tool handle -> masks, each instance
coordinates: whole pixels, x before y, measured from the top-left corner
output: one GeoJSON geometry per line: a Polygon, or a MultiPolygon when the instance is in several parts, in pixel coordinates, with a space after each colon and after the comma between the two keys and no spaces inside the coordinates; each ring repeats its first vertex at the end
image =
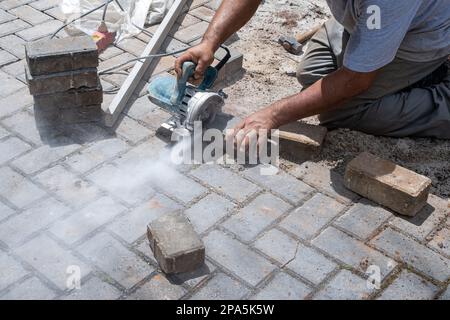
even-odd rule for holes
{"type": "Polygon", "coordinates": [[[308,41],[319,31],[322,26],[323,25],[318,25],[311,30],[307,32],[298,34],[296,36],[296,40],[301,44],[303,44],[308,41]]]}

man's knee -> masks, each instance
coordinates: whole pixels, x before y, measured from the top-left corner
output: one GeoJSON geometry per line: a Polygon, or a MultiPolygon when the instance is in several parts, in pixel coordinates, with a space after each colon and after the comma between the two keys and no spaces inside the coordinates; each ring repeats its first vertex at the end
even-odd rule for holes
{"type": "Polygon", "coordinates": [[[309,87],[322,78],[323,77],[316,74],[315,75],[314,69],[310,66],[308,65],[308,61],[302,60],[299,64],[297,68],[296,75],[297,79],[300,84],[304,89],[308,87],[309,87]]]}

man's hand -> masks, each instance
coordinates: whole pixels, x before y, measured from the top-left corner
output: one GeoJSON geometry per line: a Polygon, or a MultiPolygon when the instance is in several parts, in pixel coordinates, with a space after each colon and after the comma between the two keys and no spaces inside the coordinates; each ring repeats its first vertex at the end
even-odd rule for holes
{"type": "Polygon", "coordinates": [[[205,42],[203,42],[198,45],[189,49],[175,61],[175,70],[179,78],[182,74],[182,67],[184,62],[191,61],[197,65],[193,78],[195,81],[199,81],[202,79],[205,72],[207,68],[211,65],[214,60],[214,51],[212,46],[205,42]]]}

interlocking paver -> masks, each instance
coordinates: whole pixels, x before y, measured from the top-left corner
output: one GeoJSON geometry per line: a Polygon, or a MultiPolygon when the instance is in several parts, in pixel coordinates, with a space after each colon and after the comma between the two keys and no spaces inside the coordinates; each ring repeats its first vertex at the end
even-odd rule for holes
{"type": "Polygon", "coordinates": [[[98,267],[119,283],[126,288],[130,288],[154,271],[154,268],[145,262],[115,239],[109,235],[104,233],[99,233],[78,247],[78,252],[89,259],[98,267]]]}
{"type": "Polygon", "coordinates": [[[19,134],[27,140],[37,145],[42,144],[41,134],[37,127],[36,122],[32,115],[31,115],[25,110],[13,115],[3,120],[4,125],[10,129],[10,130],[15,132],[19,134]]]}
{"type": "Polygon", "coordinates": [[[232,272],[250,284],[254,286],[258,284],[263,279],[272,271],[274,270],[275,266],[265,259],[252,251],[246,246],[219,231],[212,231],[204,240],[207,255],[232,272]]]}
{"type": "Polygon", "coordinates": [[[15,19],[16,18],[12,15],[1,9],[0,10],[0,24],[7,22],[8,22],[15,19]]]}
{"type": "Polygon", "coordinates": [[[433,237],[429,244],[431,246],[437,250],[448,256],[450,256],[450,229],[446,228],[442,228],[444,229],[439,230],[433,237]]]}
{"type": "Polygon", "coordinates": [[[20,263],[10,256],[5,253],[0,251],[0,290],[4,289],[15,282],[23,277],[27,274],[27,271],[22,267],[20,263]]]}
{"type": "Polygon", "coordinates": [[[136,122],[136,121],[128,117],[124,117],[117,129],[116,132],[132,143],[136,143],[141,140],[151,135],[152,131],[136,122]]]}
{"type": "Polygon", "coordinates": [[[367,281],[364,279],[354,274],[347,270],[341,270],[327,285],[314,296],[314,299],[321,300],[355,300],[366,299],[375,291],[371,287],[367,285],[367,281]]]}
{"type": "Polygon", "coordinates": [[[1,202],[0,203],[0,221],[10,216],[14,213],[14,210],[10,208],[1,202]]]}
{"type": "Polygon", "coordinates": [[[0,240],[10,246],[16,246],[20,244],[34,233],[44,228],[65,214],[69,212],[69,208],[60,202],[50,198],[48,198],[33,205],[23,212],[12,217],[0,225],[0,240]]]}
{"type": "Polygon", "coordinates": [[[190,14],[204,21],[211,22],[212,19],[215,14],[214,10],[211,10],[211,9],[204,6],[202,6],[190,11],[190,14]]]}
{"type": "Polygon", "coordinates": [[[121,296],[121,292],[116,288],[110,284],[96,277],[93,277],[86,281],[85,283],[81,284],[81,288],[72,290],[69,295],[63,297],[62,299],[67,300],[115,300],[121,296]]]}
{"type": "Polygon", "coordinates": [[[29,150],[31,149],[30,145],[15,137],[12,137],[0,142],[0,165],[24,153],[29,150]]]}
{"type": "Polygon", "coordinates": [[[25,4],[32,2],[34,0],[3,0],[0,4],[0,8],[7,10],[12,9],[25,4]]]}
{"type": "MultiPolygon", "coordinates": [[[[18,60],[18,58],[8,52],[4,50],[0,50],[0,67],[5,65],[9,64],[18,60]]],[[[2,70],[4,70],[3,68],[2,70]]]]}
{"type": "Polygon", "coordinates": [[[311,291],[311,289],[300,281],[285,273],[281,272],[276,275],[269,283],[269,284],[254,296],[254,299],[259,300],[297,300],[304,299],[311,291]]]}
{"type": "Polygon", "coordinates": [[[29,3],[29,5],[41,11],[43,11],[56,6],[60,3],[60,0],[39,0],[29,3]]]}
{"type": "Polygon", "coordinates": [[[40,11],[33,8],[27,5],[24,5],[11,10],[9,12],[19,18],[33,25],[36,25],[44,22],[51,19],[52,18],[45,14],[40,11]]]}
{"type": "Polygon", "coordinates": [[[298,245],[298,241],[289,236],[282,232],[276,229],[271,229],[254,243],[255,248],[256,248],[277,261],[284,265],[294,258],[296,254],[298,245]]]}
{"type": "Polygon", "coordinates": [[[56,20],[51,20],[40,24],[24,30],[15,33],[18,35],[18,36],[27,41],[32,41],[37,40],[46,36],[48,36],[54,33],[57,29],[63,25],[64,24],[60,21],[56,20]]]}
{"type": "Polygon", "coordinates": [[[163,274],[159,273],[154,276],[135,292],[128,297],[128,299],[145,300],[175,300],[181,298],[187,291],[182,287],[171,283],[163,274]]]}
{"type": "Polygon", "coordinates": [[[0,47],[5,50],[9,52],[17,57],[21,59],[25,59],[25,48],[24,46],[26,42],[22,39],[15,35],[11,34],[12,35],[5,36],[0,38],[0,47]]]}
{"type": "Polygon", "coordinates": [[[53,282],[59,289],[64,290],[67,288],[67,282],[69,274],[68,271],[71,267],[76,266],[78,267],[81,273],[81,278],[87,275],[91,270],[89,266],[76,257],[70,252],[66,250],[46,235],[40,235],[17,249],[15,251],[19,256],[53,282]]]}
{"type": "Polygon", "coordinates": [[[317,194],[307,201],[301,206],[287,216],[280,224],[282,228],[290,232],[303,239],[308,239],[312,237],[324,227],[336,216],[344,209],[344,205],[322,194],[317,194]]]}
{"type": "Polygon", "coordinates": [[[3,181],[0,185],[0,195],[7,199],[10,202],[20,208],[26,206],[47,194],[44,191],[36,186],[19,174],[9,168],[5,167],[0,169],[0,181],[3,181]]]}
{"type": "Polygon", "coordinates": [[[1,26],[0,33],[0,37],[10,35],[21,30],[23,30],[30,27],[31,26],[27,23],[19,19],[15,19],[17,20],[10,21],[2,24],[1,26]]]}
{"type": "Polygon", "coordinates": [[[2,83],[2,88],[0,92],[0,98],[4,98],[25,87],[25,84],[24,84],[18,80],[8,74],[4,72],[0,71],[0,83],[2,83]]]}
{"type": "Polygon", "coordinates": [[[428,300],[433,299],[437,291],[437,287],[431,283],[424,279],[406,270],[404,270],[385,290],[378,299],[385,300],[428,300]]]}
{"type": "Polygon", "coordinates": [[[192,25],[182,29],[178,30],[174,35],[174,37],[184,43],[189,43],[198,39],[202,37],[209,25],[207,22],[203,21],[200,22],[192,25]]]}
{"type": "Polygon", "coordinates": [[[10,133],[6,130],[4,128],[0,127],[0,139],[2,139],[10,135],[10,133]]]}
{"type": "Polygon", "coordinates": [[[123,39],[125,40],[119,42],[117,45],[119,48],[132,54],[139,57],[143,52],[146,46],[146,43],[136,38],[130,38],[126,39],[123,39]]]}
{"type": "Polygon", "coordinates": [[[240,299],[249,293],[249,289],[245,287],[242,283],[222,273],[217,273],[213,278],[209,280],[207,284],[203,287],[191,297],[191,300],[235,300],[240,299]]]}
{"type": "Polygon", "coordinates": [[[50,300],[56,297],[56,294],[44,284],[39,279],[35,277],[31,277],[20,283],[12,287],[8,292],[1,296],[0,295],[0,300],[50,300]]]}
{"type": "Polygon", "coordinates": [[[442,300],[450,300],[450,287],[448,287],[446,291],[441,295],[439,299],[442,300]]]}
{"type": "Polygon", "coordinates": [[[21,60],[14,63],[12,63],[3,67],[1,70],[10,75],[13,76],[22,81],[22,77],[24,79],[25,76],[24,71],[24,62],[25,61],[21,60]]]}
{"type": "MultiPolygon", "coordinates": [[[[30,106],[33,102],[32,96],[28,92],[28,88],[24,88],[20,90],[13,94],[4,98],[0,98],[0,117],[4,117],[9,115],[25,107],[30,106]]],[[[12,122],[15,123],[15,121],[12,122]]]]}
{"type": "Polygon", "coordinates": [[[388,228],[374,238],[371,242],[374,246],[385,252],[392,257],[398,260],[401,260],[427,275],[434,278],[439,281],[444,282],[450,277],[450,260],[429,249],[423,245],[407,237],[392,229],[388,228]]]}
{"type": "Polygon", "coordinates": [[[260,195],[244,208],[240,210],[226,221],[223,224],[224,227],[235,234],[241,239],[245,241],[251,241],[261,232],[291,208],[289,204],[278,198],[268,193],[265,193],[260,195]]]}

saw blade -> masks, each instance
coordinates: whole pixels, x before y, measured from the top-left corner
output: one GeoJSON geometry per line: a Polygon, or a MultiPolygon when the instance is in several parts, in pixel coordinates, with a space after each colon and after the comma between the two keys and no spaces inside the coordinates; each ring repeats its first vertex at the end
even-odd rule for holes
{"type": "Polygon", "coordinates": [[[185,122],[185,126],[189,129],[193,129],[195,121],[199,121],[203,123],[203,124],[207,124],[213,121],[216,115],[216,114],[220,112],[224,104],[224,100],[219,94],[211,92],[198,92],[189,100],[188,107],[185,122]]]}

